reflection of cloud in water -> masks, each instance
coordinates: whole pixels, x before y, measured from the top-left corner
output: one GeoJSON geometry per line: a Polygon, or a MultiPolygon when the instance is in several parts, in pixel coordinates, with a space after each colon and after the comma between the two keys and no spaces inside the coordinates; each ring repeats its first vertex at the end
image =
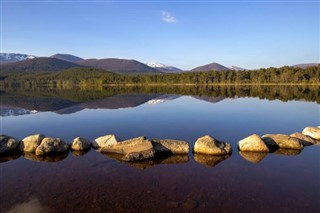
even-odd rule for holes
{"type": "Polygon", "coordinates": [[[41,213],[48,212],[48,209],[44,206],[42,206],[40,202],[36,197],[33,197],[28,200],[28,201],[21,203],[18,204],[14,206],[9,210],[5,213],[41,213]]]}

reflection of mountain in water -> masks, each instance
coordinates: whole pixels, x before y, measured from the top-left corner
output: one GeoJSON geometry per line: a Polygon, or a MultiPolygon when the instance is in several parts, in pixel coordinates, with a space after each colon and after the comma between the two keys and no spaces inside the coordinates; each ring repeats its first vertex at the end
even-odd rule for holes
{"type": "Polygon", "coordinates": [[[20,115],[33,114],[38,112],[35,110],[30,110],[22,108],[15,108],[5,107],[1,107],[0,110],[0,116],[4,117],[9,116],[18,116],[20,115]]]}
{"type": "MultiPolygon", "coordinates": [[[[52,92],[48,91],[38,94],[34,94],[28,90],[26,93],[8,93],[5,91],[0,91],[2,98],[0,105],[1,109],[0,114],[2,116],[12,116],[36,113],[37,112],[46,112],[48,111],[60,114],[70,114],[75,113],[84,109],[113,109],[132,108],[146,103],[153,105],[174,100],[182,96],[181,95],[157,93],[158,92],[144,94],[136,93],[108,95],[105,96],[96,91],[88,92],[85,93],[79,92],[75,94],[71,93],[58,93],[58,91],[53,90],[52,92]]],[[[217,103],[225,98],[219,97],[197,96],[191,96],[194,98],[212,103],[217,103]]]]}

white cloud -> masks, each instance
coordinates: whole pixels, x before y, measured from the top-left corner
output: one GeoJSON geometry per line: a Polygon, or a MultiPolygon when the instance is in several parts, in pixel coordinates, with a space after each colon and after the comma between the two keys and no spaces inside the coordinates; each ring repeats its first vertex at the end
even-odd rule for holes
{"type": "Polygon", "coordinates": [[[169,12],[165,11],[161,11],[162,19],[164,22],[171,23],[176,23],[177,21],[177,19],[169,12]]]}

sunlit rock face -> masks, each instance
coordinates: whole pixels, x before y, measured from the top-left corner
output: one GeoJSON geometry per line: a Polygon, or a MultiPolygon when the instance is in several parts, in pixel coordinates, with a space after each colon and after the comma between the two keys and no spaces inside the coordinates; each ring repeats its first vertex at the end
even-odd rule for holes
{"type": "Polygon", "coordinates": [[[189,152],[189,144],[185,141],[178,140],[164,139],[153,139],[152,142],[154,148],[157,154],[188,154],[189,152]]]}
{"type": "Polygon", "coordinates": [[[47,137],[43,139],[41,143],[37,148],[35,152],[36,155],[42,155],[51,154],[60,153],[68,151],[69,147],[69,146],[66,142],[59,138],[53,138],[47,137]]]}
{"type": "Polygon", "coordinates": [[[303,146],[297,138],[294,138],[284,134],[267,134],[263,136],[262,135],[262,140],[265,142],[268,147],[274,148],[293,149],[302,150],[303,148],[303,146]]]}
{"type": "Polygon", "coordinates": [[[79,137],[75,138],[72,142],[71,146],[71,150],[80,151],[82,151],[90,149],[91,145],[91,142],[90,141],[86,139],[81,137],[79,137]]]}
{"type": "Polygon", "coordinates": [[[307,135],[301,134],[303,133],[296,132],[290,135],[290,136],[298,139],[303,146],[306,146],[318,144],[320,143],[320,141],[318,141],[315,139],[307,135]]]}
{"type": "Polygon", "coordinates": [[[46,137],[42,134],[36,134],[34,135],[33,135],[26,137],[20,142],[19,146],[19,150],[23,152],[35,152],[37,148],[41,143],[41,141],[46,137]]]}
{"type": "Polygon", "coordinates": [[[320,140],[320,128],[318,127],[306,127],[302,132],[303,134],[311,137],[317,140],[320,140]]]}
{"type": "Polygon", "coordinates": [[[97,138],[93,141],[92,146],[96,149],[104,148],[105,147],[109,147],[118,143],[119,143],[119,139],[114,135],[112,134],[108,135],[105,135],[97,138]]]}
{"type": "Polygon", "coordinates": [[[269,150],[265,143],[263,141],[257,134],[254,134],[250,136],[246,138],[245,138],[238,142],[238,147],[240,151],[244,151],[259,152],[269,152],[269,150]]]}
{"type": "Polygon", "coordinates": [[[203,154],[218,155],[222,155],[231,154],[232,150],[231,145],[227,143],[219,141],[216,139],[208,135],[201,137],[195,142],[194,148],[194,152],[196,153],[203,154]]]}

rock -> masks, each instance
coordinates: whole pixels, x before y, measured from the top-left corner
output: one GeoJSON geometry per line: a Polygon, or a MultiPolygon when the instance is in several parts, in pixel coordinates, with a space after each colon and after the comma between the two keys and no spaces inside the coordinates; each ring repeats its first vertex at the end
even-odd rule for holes
{"type": "Polygon", "coordinates": [[[239,153],[241,157],[242,157],[246,160],[252,163],[258,163],[264,159],[267,155],[269,153],[263,152],[248,152],[240,151],[239,153]]]}
{"type": "Polygon", "coordinates": [[[320,128],[318,127],[306,127],[302,132],[302,134],[309,136],[317,140],[320,140],[320,128]]]}
{"type": "Polygon", "coordinates": [[[194,156],[194,160],[199,163],[206,166],[211,167],[217,166],[216,165],[230,157],[230,155],[215,155],[199,154],[195,153],[194,156]]]}
{"type": "Polygon", "coordinates": [[[155,151],[150,141],[145,138],[147,137],[141,136],[143,137],[139,137],[120,142],[120,143],[114,145],[101,148],[100,152],[110,152],[114,153],[123,154],[124,155],[122,159],[124,161],[131,161],[142,160],[152,158],[155,156],[155,151]]]}
{"type": "Polygon", "coordinates": [[[274,148],[293,149],[302,150],[303,148],[303,146],[297,138],[294,138],[287,135],[281,134],[269,134],[262,136],[262,140],[265,142],[268,147],[274,148]]]}
{"type": "Polygon", "coordinates": [[[26,137],[20,142],[19,146],[19,150],[22,152],[35,152],[36,148],[38,147],[45,136],[41,134],[37,134],[33,135],[26,137]]]}
{"type": "Polygon", "coordinates": [[[311,137],[307,135],[301,134],[303,133],[296,132],[290,135],[290,136],[294,138],[296,138],[300,140],[300,144],[301,142],[304,146],[308,146],[312,145],[320,143],[319,142],[311,137]]]}
{"type": "Polygon", "coordinates": [[[79,151],[88,150],[89,150],[91,146],[91,142],[88,140],[84,138],[78,137],[74,139],[71,145],[71,150],[79,151]]]}
{"type": "Polygon", "coordinates": [[[189,152],[189,144],[185,141],[178,140],[164,139],[153,139],[152,142],[154,148],[156,153],[161,155],[162,154],[188,154],[189,152]]]}
{"type": "Polygon", "coordinates": [[[207,136],[200,137],[195,143],[194,148],[194,152],[197,153],[203,154],[218,155],[224,155],[231,154],[232,150],[231,145],[227,143],[219,141],[214,138],[210,136],[206,135],[207,136]]]}
{"type": "Polygon", "coordinates": [[[0,154],[2,153],[11,152],[15,151],[19,144],[19,141],[17,139],[10,136],[4,135],[0,135],[0,154]]]}
{"type": "Polygon", "coordinates": [[[68,151],[69,145],[65,142],[59,138],[53,138],[47,137],[43,139],[41,143],[37,148],[35,152],[36,155],[40,155],[51,154],[60,153],[68,151]]]}
{"type": "Polygon", "coordinates": [[[95,149],[104,148],[102,147],[107,147],[117,144],[119,140],[118,139],[115,135],[111,134],[112,135],[108,135],[102,136],[100,137],[95,139],[92,143],[92,145],[95,149]]]}
{"type": "Polygon", "coordinates": [[[257,134],[254,134],[250,136],[239,141],[238,143],[238,147],[240,151],[258,152],[269,152],[269,148],[267,146],[263,141],[257,134]]]}

